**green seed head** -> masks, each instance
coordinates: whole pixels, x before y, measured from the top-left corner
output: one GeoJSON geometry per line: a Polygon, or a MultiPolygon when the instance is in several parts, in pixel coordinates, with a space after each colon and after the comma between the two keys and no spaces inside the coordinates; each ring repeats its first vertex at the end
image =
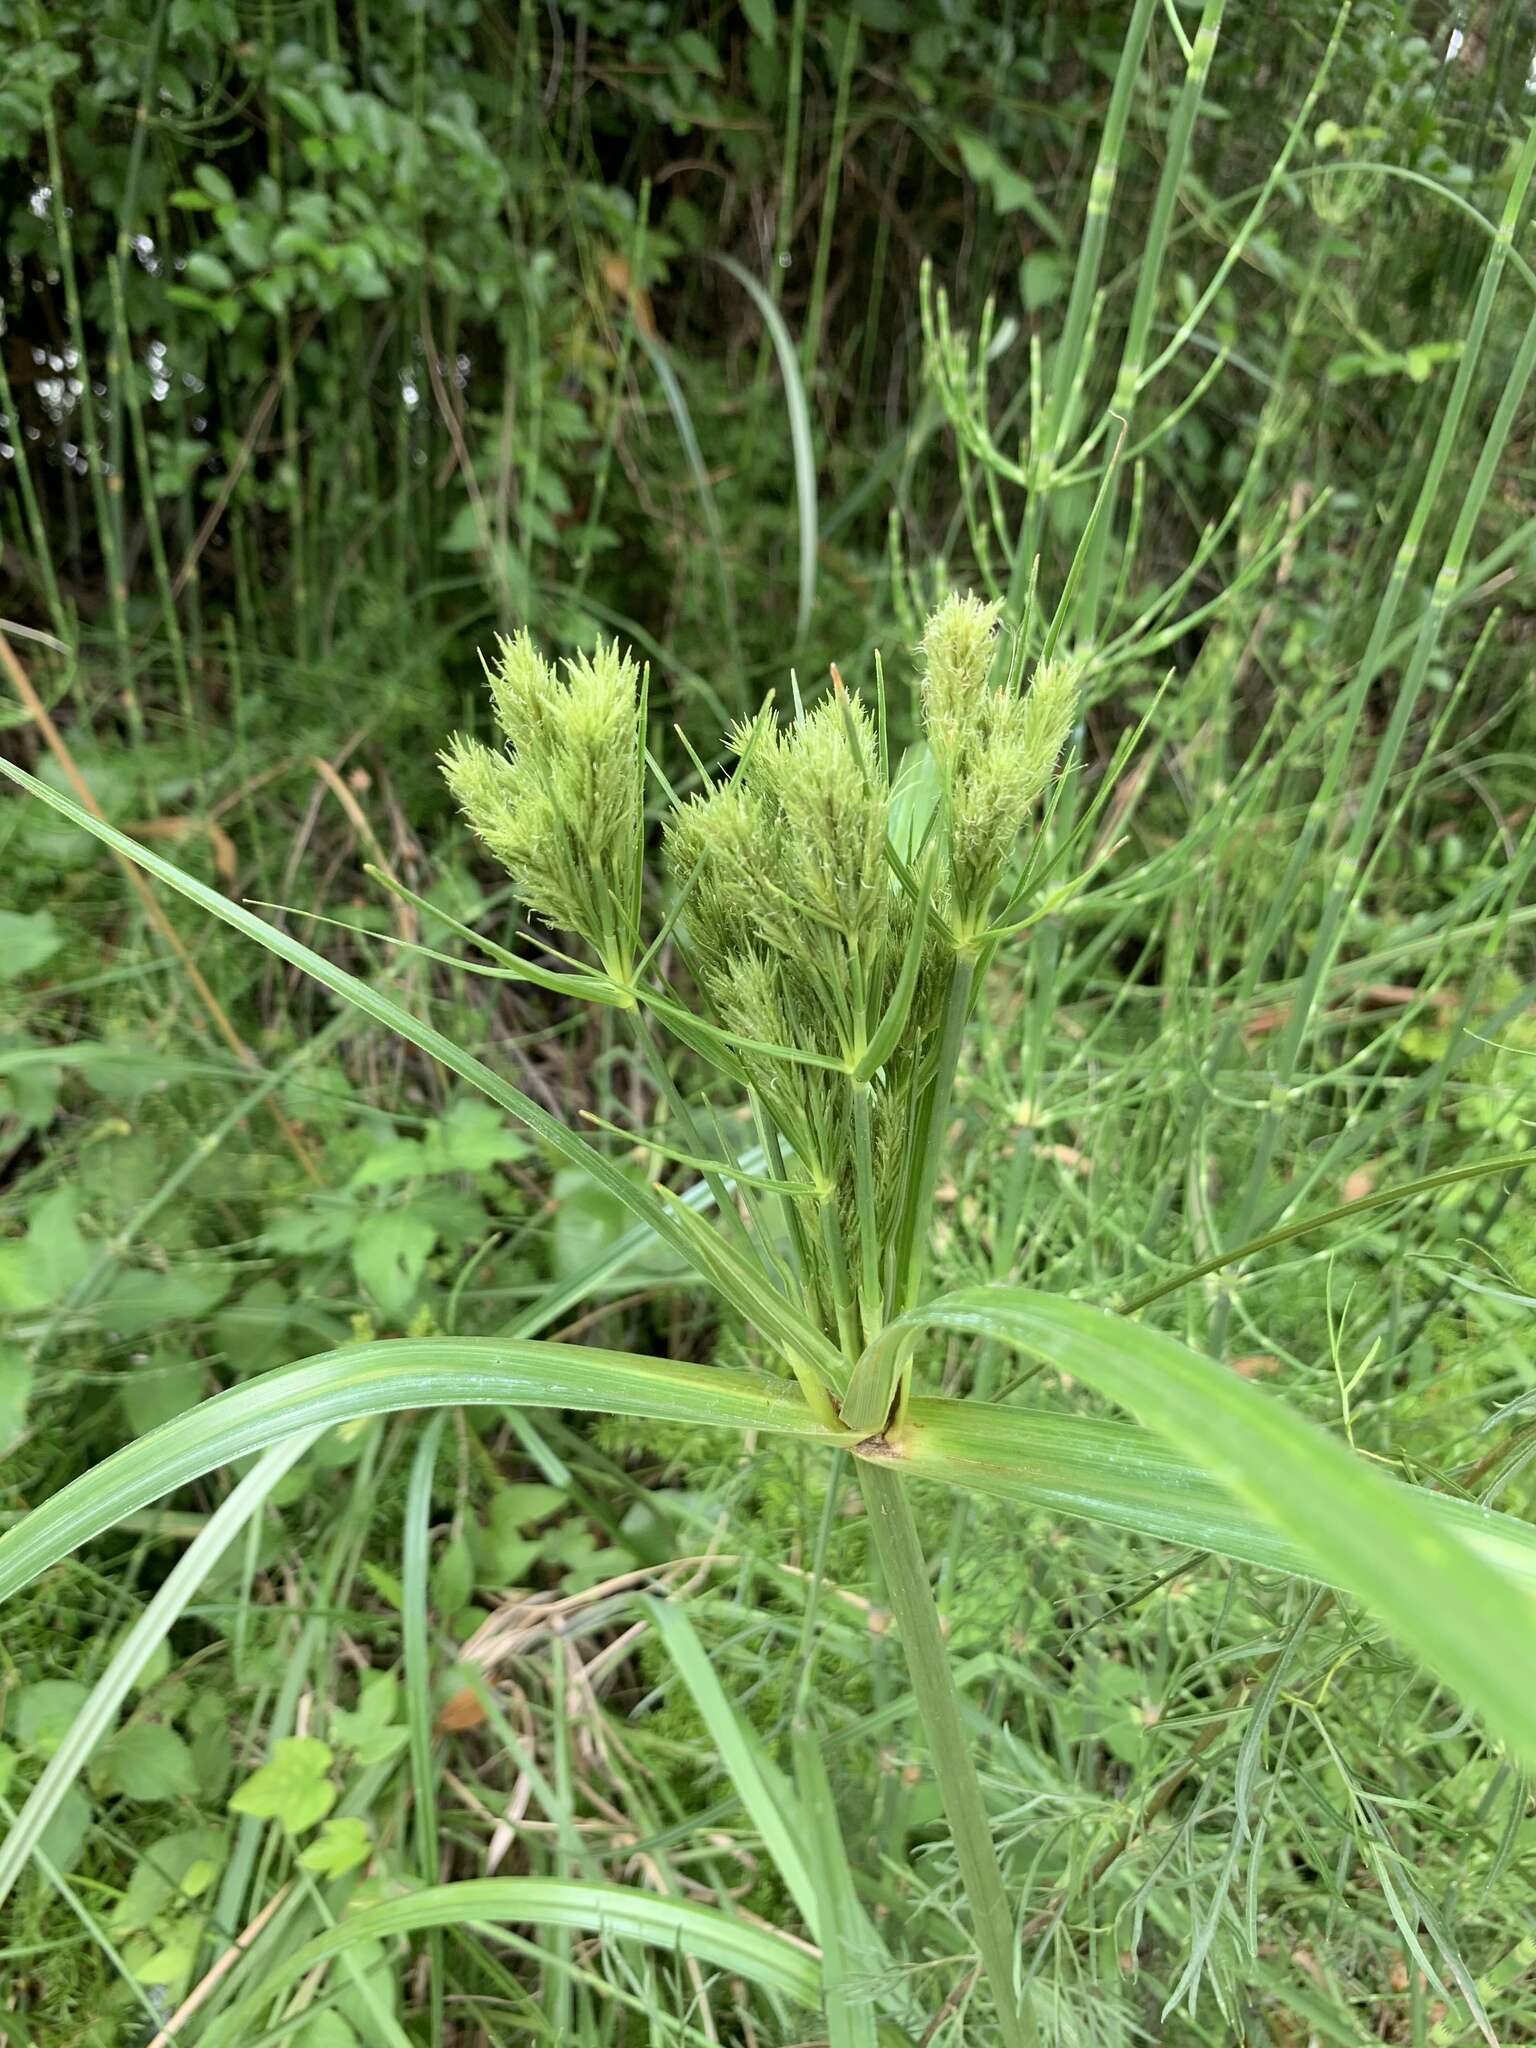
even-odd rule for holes
{"type": "Polygon", "coordinates": [[[1076,717],[1087,660],[1082,654],[1055,658],[1038,669],[1024,702],[1021,735],[1029,803],[1033,803],[1049,784],[1076,717]]]}
{"type": "Polygon", "coordinates": [[[729,959],[755,943],[770,843],[760,800],[739,779],[682,805],[666,828],[666,851],[675,882],[688,891],[683,917],[706,982],[719,972],[729,959]]]}
{"type": "Polygon", "coordinates": [[[625,977],[638,940],[636,887],[642,819],[639,666],[614,643],[568,661],[563,681],[524,632],[498,642],[498,661],[488,672],[497,722],[508,744],[501,754],[474,740],[455,735],[441,757],[446,779],[470,826],[507,869],[525,905],[548,925],[579,934],[598,952],[610,974],[625,977]]]}
{"type": "Polygon", "coordinates": [[[930,746],[941,760],[975,739],[978,708],[985,695],[996,649],[1000,608],[968,593],[949,596],[927,620],[922,639],[923,674],[920,686],[922,716],[930,746]]]}
{"type": "Polygon", "coordinates": [[[722,1019],[727,1029],[743,1038],[778,1044],[794,1042],[785,1008],[782,983],[776,962],[761,952],[751,948],[724,961],[717,977],[718,998],[722,1019]]]}
{"type": "Polygon", "coordinates": [[[497,635],[497,659],[494,665],[482,662],[489,682],[496,719],[509,747],[515,752],[555,744],[558,731],[557,701],[561,687],[555,670],[539,653],[525,627],[511,636],[497,635]]]}
{"type": "Polygon", "coordinates": [[[711,958],[722,959],[750,943],[792,960],[827,942],[872,951],[887,928],[891,891],[884,858],[889,793],[878,773],[874,726],[862,704],[839,693],[788,728],[780,728],[769,710],[732,729],[728,743],[742,760],[734,782],[682,808],[667,832],[673,874],[683,883],[695,871],[686,916],[707,977],[711,958]]]}
{"type": "Polygon", "coordinates": [[[877,750],[872,720],[860,701],[839,693],[822,701],[807,717],[783,733],[774,751],[764,755],[761,779],[770,779],[783,839],[787,889],[852,944],[870,946],[882,935],[889,908],[890,886],[885,865],[888,795],[876,772],[877,750]]]}
{"type": "Polygon", "coordinates": [[[990,900],[1009,864],[1030,810],[1048,785],[1073,721],[1084,663],[1080,657],[1055,658],[1040,669],[1028,694],[1020,698],[1008,679],[995,688],[990,681],[997,638],[998,610],[972,597],[954,595],[930,617],[924,634],[921,697],[925,730],[944,791],[948,861],[946,881],[953,930],[967,937],[985,928],[990,900]]]}

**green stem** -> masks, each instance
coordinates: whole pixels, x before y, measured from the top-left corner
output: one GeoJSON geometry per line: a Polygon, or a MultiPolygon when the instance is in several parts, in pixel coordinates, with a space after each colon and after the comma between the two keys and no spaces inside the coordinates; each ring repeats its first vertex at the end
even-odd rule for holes
{"type": "Polygon", "coordinates": [[[26,436],[18,414],[16,401],[4,363],[4,352],[0,350],[0,422],[10,424],[13,446],[12,467],[16,476],[25,525],[56,637],[70,646],[74,641],[71,621],[62,600],[48,532],[41,509],[27,453],[26,436]]]}
{"type": "Polygon", "coordinates": [[[195,740],[198,731],[184,647],[153,478],[151,458],[132,353],[120,263],[108,267],[113,327],[113,350],[119,373],[113,388],[114,402],[126,409],[131,430],[134,455],[142,485],[144,527],[153,566],[171,660],[188,735],[195,740]]]}
{"type": "MultiPolygon", "coordinates": [[[[403,1600],[401,1633],[407,1695],[416,1849],[423,1884],[439,1882],[440,1858],[436,1786],[432,1744],[431,1654],[429,1634],[431,1493],[439,1447],[448,1413],[443,1410],[428,1423],[412,1462],[407,1491],[402,1559],[403,1600]]],[[[434,1931],[430,1940],[431,2041],[443,2041],[443,1945],[440,1931],[434,1931]]]]}
{"type": "Polygon", "coordinates": [[[901,1231],[896,1250],[893,1314],[914,1305],[923,1279],[929,1245],[929,1216],[943,1147],[950,1100],[975,979],[976,963],[970,954],[958,954],[952,968],[934,1078],[923,1101],[909,1162],[901,1231]]]}
{"type": "Polygon", "coordinates": [[[838,1340],[847,1359],[857,1358],[861,1349],[860,1324],[847,1257],[844,1237],[838,1212],[837,1198],[834,1194],[819,1202],[818,1213],[837,1325],[838,1340]]]}
{"type": "MultiPolygon", "coordinates": [[[[1265,1192],[1282,1120],[1322,986],[1344,935],[1347,914],[1358,899],[1358,888],[1389,780],[1426,681],[1452,594],[1459,583],[1478,518],[1536,361],[1536,322],[1531,318],[1511,366],[1418,627],[1413,653],[1397,690],[1386,734],[1374,750],[1370,777],[1355,804],[1345,846],[1332,872],[1297,999],[1276,1055],[1274,1082],[1251,1155],[1249,1171],[1231,1231],[1239,1239],[1250,1235],[1265,1192]]],[[[1482,350],[1507,257],[1522,221],[1528,191],[1536,172],[1536,128],[1532,125],[1519,155],[1496,241],[1487,258],[1462,354],[1440,418],[1435,445],[1349,693],[1339,738],[1324,773],[1318,798],[1291,854],[1291,865],[1278,902],[1293,900],[1288,881],[1311,850],[1316,828],[1335,816],[1338,793],[1368,691],[1385,666],[1385,648],[1423,547],[1464,415],[1474,395],[1482,350]]],[[[1224,1343],[1230,1297],[1222,1296],[1213,1319],[1210,1343],[1213,1353],[1224,1343]]]]}
{"type": "Polygon", "coordinates": [[[819,345],[833,230],[840,189],[840,176],[859,30],[857,16],[850,16],[845,24],[818,239],[808,309],[801,343],[803,379],[808,387],[812,384],[819,345]]]}
{"type": "Polygon", "coordinates": [[[770,275],[770,291],[775,305],[781,297],[784,272],[788,267],[789,245],[793,229],[800,140],[807,0],[794,0],[791,18],[787,108],[774,262],[770,275]]]}
{"type": "MultiPolygon", "coordinates": [[[[1185,80],[1168,131],[1166,152],[1146,233],[1146,247],[1139,264],[1137,284],[1110,411],[1131,426],[1153,318],[1173,214],[1183,182],[1189,150],[1220,29],[1225,0],[1205,0],[1200,24],[1187,60],[1185,80]]],[[[1095,532],[1085,589],[1086,639],[1096,639],[1112,519],[1106,519],[1095,532]]],[[[1128,466],[1137,452],[1134,446],[1125,452],[1124,464],[1128,466]]]]}
{"type": "Polygon", "coordinates": [[[133,741],[143,740],[142,712],[133,680],[122,541],[122,475],[108,460],[95,403],[92,362],[88,350],[77,275],[71,209],[67,202],[62,150],[52,101],[45,105],[43,123],[47,154],[52,223],[56,236],[68,327],[79,385],[80,437],[89,472],[89,485],[102,555],[120,683],[133,741]]]}
{"type": "MultiPolygon", "coordinates": [[[[683,1134],[684,1142],[702,1157],[706,1151],[705,1141],[672,1077],[663,1052],[643,1013],[636,1009],[632,1014],[631,1022],[645,1064],[683,1134]]],[[[705,1170],[703,1176],[713,1198],[722,1224],[751,1249],[735,1203],[719,1174],[705,1170]]]]}
{"type": "Polygon", "coordinates": [[[1034,2048],[1038,2037],[1031,2017],[1019,2003],[1015,1986],[1015,1931],[937,1611],[903,1480],[896,1472],[864,1457],[858,1461],[860,1483],[875,1545],[957,1853],[963,1884],[971,1907],[977,1949],[996,2003],[999,2037],[1005,2048],[1034,2048]]]}
{"type": "Polygon", "coordinates": [[[874,1142],[871,1108],[871,1089],[869,1083],[850,1081],[855,1151],[855,1185],[859,1221],[860,1255],[859,1300],[861,1325],[866,1341],[876,1333],[883,1321],[881,1266],[874,1170],[874,1142]]]}
{"type": "MultiPolygon", "coordinates": [[[[807,1300],[811,1300],[815,1293],[812,1259],[801,1213],[793,1196],[780,1196],[781,1213],[792,1271],[807,1300]]],[[[750,1097],[754,1124],[769,1173],[782,1183],[789,1179],[778,1129],[761,1098],[754,1092],[750,1097]]]]}

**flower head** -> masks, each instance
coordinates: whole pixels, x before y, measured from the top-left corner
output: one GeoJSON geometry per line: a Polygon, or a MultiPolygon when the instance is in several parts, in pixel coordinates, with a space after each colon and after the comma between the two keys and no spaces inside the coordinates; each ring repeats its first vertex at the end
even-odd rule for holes
{"type": "Polygon", "coordinates": [[[637,942],[639,866],[643,816],[640,668],[615,642],[566,661],[564,679],[538,653],[526,631],[498,642],[498,660],[488,671],[496,719],[506,742],[505,752],[456,734],[440,757],[446,779],[470,826],[507,869],[523,901],[534,914],[557,929],[576,932],[598,952],[611,976],[626,979],[637,942]]]}

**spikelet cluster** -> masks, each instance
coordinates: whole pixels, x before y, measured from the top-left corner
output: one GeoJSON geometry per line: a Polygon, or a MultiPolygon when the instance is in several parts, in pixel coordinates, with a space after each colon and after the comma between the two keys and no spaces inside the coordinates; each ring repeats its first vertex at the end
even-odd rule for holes
{"type": "MultiPolygon", "coordinates": [[[[786,728],[767,711],[731,731],[728,744],[740,761],[734,778],[681,807],[667,832],[667,851],[674,877],[688,892],[686,920],[705,979],[727,984],[741,959],[756,955],[794,967],[811,984],[824,975],[843,985],[883,949],[892,913],[892,879],[885,860],[889,799],[871,719],[861,703],[838,693],[786,728]]],[[[816,1007],[829,1010],[835,1024],[838,1008],[835,986],[816,1007]]]]}
{"type": "Polygon", "coordinates": [[[498,658],[487,670],[496,719],[506,744],[502,751],[456,734],[441,755],[445,777],[469,824],[505,866],[522,900],[533,913],[557,930],[576,933],[597,951],[610,973],[623,974],[635,951],[643,807],[639,667],[615,642],[565,662],[563,677],[540,655],[526,631],[498,641],[498,658]]]}
{"type": "MultiPolygon", "coordinates": [[[[1023,827],[1052,776],[1075,717],[1082,661],[1044,663],[1023,695],[1010,671],[998,681],[999,611],[969,596],[953,596],[932,615],[923,634],[920,713],[939,788],[939,804],[902,852],[892,843],[893,805],[882,727],[842,686],[785,723],[769,708],[728,733],[734,769],[674,812],[664,838],[683,946],[727,1070],[745,1079],[771,1134],[794,1161],[797,1262],[826,1329],[850,1314],[847,1246],[895,1243],[923,1091],[932,1087],[938,1037],[956,985],[956,953],[981,950],[1023,827]]],[[[489,684],[504,749],[456,736],[442,755],[445,775],[470,825],[507,869],[522,900],[537,917],[588,942],[611,977],[638,997],[644,808],[643,689],[639,668],[616,644],[553,668],[524,633],[500,642],[489,684]]]]}
{"type": "MultiPolygon", "coordinates": [[[[829,1183],[850,1231],[856,1195],[848,1174],[850,1100],[843,1075],[752,1048],[774,1045],[845,1059],[857,1052],[860,1021],[889,1001],[913,913],[885,858],[890,798],[873,721],[862,703],[838,691],[791,724],[781,725],[768,711],[732,730],[728,742],[739,763],[731,779],[679,808],[667,831],[667,854],[674,881],[685,894],[684,922],[693,965],[768,1114],[803,1168],[829,1183]]],[[[882,1187],[892,1184],[900,1156],[894,1116],[881,1116],[907,1054],[902,1048],[872,1092],[877,1166],[882,1187]]],[[[921,1043],[922,1021],[914,1014],[909,1045],[921,1043]]]]}
{"type": "Polygon", "coordinates": [[[985,928],[992,896],[1010,862],[1028,815],[1050,781],[1075,719],[1083,665],[1081,658],[1060,657],[1040,666],[1027,693],[1019,694],[1010,675],[997,684],[991,680],[998,649],[998,610],[966,594],[948,598],[928,620],[922,642],[923,672],[919,693],[924,728],[944,792],[948,876],[952,928],[963,941],[985,928]]]}

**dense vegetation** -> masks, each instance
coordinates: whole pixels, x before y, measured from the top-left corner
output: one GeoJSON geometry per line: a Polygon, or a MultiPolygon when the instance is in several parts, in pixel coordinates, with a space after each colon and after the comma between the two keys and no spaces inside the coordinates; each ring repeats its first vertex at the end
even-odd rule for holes
{"type": "Polygon", "coordinates": [[[0,832],[0,1532],[123,1447],[228,1389],[292,1388],[303,1435],[213,1436],[163,1502],[150,1491],[13,1594],[0,1633],[0,2037],[41,2044],[1536,2040],[1530,1725],[1502,1711],[1520,1629],[1486,1639],[1487,1680],[1457,1662],[1455,1582],[1424,1568],[1421,1616],[1392,1607],[1387,1522],[1358,1569],[1294,1490],[1290,1526],[1216,1511],[1193,1400],[1178,1487],[1153,1484],[1109,1419],[1136,1405],[1094,1347],[1092,1310],[1166,1386],[1212,1361],[1355,1452],[1402,1528],[1532,1510],[1533,16],[1522,4],[508,8],[302,0],[0,1],[2,755],[127,838],[100,841],[7,783],[0,832]],[[902,1643],[922,1621],[869,1529],[886,1476],[830,1430],[839,1405],[900,1440],[897,1360],[872,1346],[852,1409],[838,1358],[929,1294],[1010,1282],[1060,1320],[1033,1344],[955,1313],[916,1352],[935,1478],[952,1478],[933,1395],[1041,1432],[1021,1481],[902,1488],[930,1566],[1012,1919],[1022,2010],[1011,2020],[987,1961],[953,1760],[902,1643]],[[465,764],[454,777],[474,835],[434,760],[454,732],[492,739],[477,647],[649,664],[613,875],[634,880],[632,915],[551,881],[465,764]],[[806,1334],[729,1263],[739,1199],[753,1236],[780,1202],[813,1332],[800,1384],[813,1424],[590,1399],[581,1360],[622,1351],[725,1400],[806,1334]],[[949,590],[997,605],[1018,672],[1012,708],[938,710],[924,622],[949,590]],[[865,1152],[812,1057],[860,1064],[838,990],[870,967],[867,1011],[899,1023],[865,1152]],[[493,1338],[546,1402],[465,1383],[372,1408],[363,1378],[493,1338]],[[875,849],[856,902],[798,872],[824,786],[875,849]],[[725,829],[718,790],[743,755],[769,810],[714,905],[699,862],[725,829]],[[131,855],[255,908],[275,951],[156,887],[131,855]],[[444,1909],[423,1888],[472,1880],[545,1885],[444,1909]],[[634,1032],[641,968],[684,1010],[634,1032]],[[339,1409],[286,1362],[325,1353],[339,1409]],[[533,1121],[587,1130],[603,1171],[533,1121]]]}

